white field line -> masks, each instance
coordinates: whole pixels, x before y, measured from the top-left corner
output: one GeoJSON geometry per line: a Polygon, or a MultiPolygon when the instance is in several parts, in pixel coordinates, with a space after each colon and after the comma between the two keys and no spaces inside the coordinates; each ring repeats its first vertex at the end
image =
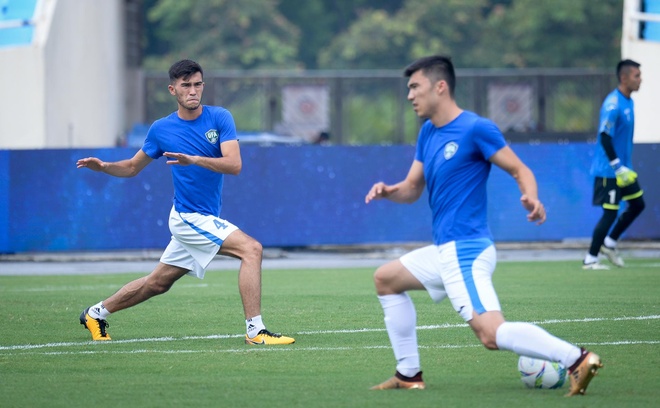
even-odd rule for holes
{"type": "MultiPolygon", "coordinates": [[[[196,350],[158,350],[142,349],[123,351],[108,350],[84,351],[56,351],[5,353],[0,354],[6,356],[43,355],[51,355],[56,356],[65,355],[93,355],[102,354],[107,355],[118,354],[189,354],[230,353],[277,352],[326,351],[347,351],[362,350],[391,349],[391,345],[378,345],[380,346],[338,347],[299,347],[291,346],[283,347],[279,346],[271,347],[249,347],[238,349],[218,349],[196,350]]],[[[582,345],[589,346],[654,345],[660,344],[660,340],[656,341],[639,341],[626,340],[614,342],[602,342],[580,343],[582,345]]],[[[452,349],[479,348],[484,347],[480,344],[450,345],[419,346],[420,349],[452,349]]]]}
{"type": "MultiPolygon", "coordinates": [[[[42,286],[38,287],[4,290],[0,288],[0,292],[51,292],[59,292],[64,291],[69,292],[78,290],[79,291],[90,291],[104,289],[117,289],[119,285],[113,284],[99,284],[97,285],[86,285],[64,286],[42,286]]],[[[178,288],[195,288],[208,287],[212,285],[204,283],[197,283],[189,284],[183,283],[176,286],[178,288]]]]}
{"type": "MultiPolygon", "coordinates": [[[[120,344],[154,342],[168,342],[179,341],[242,338],[244,334],[230,335],[185,336],[177,338],[173,337],[147,338],[139,339],[113,340],[109,342],[96,342],[92,341],[78,342],[70,342],[0,346],[0,351],[17,351],[47,348],[59,348],[89,346],[100,346],[104,344],[120,344]]],[[[531,323],[542,325],[547,324],[580,323],[584,323],[608,321],[653,320],[660,320],[660,315],[606,318],[592,318],[536,321],[531,323]]],[[[296,347],[292,348],[281,347],[273,348],[262,348],[215,350],[211,352],[241,352],[261,350],[334,350],[347,350],[390,347],[388,346],[369,346],[371,347],[307,348],[296,347]]],[[[35,354],[78,354],[101,353],[171,353],[198,352],[181,350],[167,351],[144,350],[122,351],[111,351],[105,350],[101,351],[48,352],[34,353],[35,354]]],[[[371,329],[363,329],[315,331],[302,331],[293,334],[313,335],[324,334],[349,334],[371,332],[384,332],[385,328],[371,329]]],[[[586,345],[616,345],[639,344],[660,344],[660,341],[624,341],[608,343],[580,343],[586,345]]],[[[467,327],[467,324],[442,324],[444,325],[418,326],[417,330],[431,330],[467,327]]],[[[481,345],[446,345],[442,346],[434,346],[428,348],[452,348],[481,347],[481,345]]],[[[10,355],[14,353],[0,353],[0,355],[10,355]]],[[[19,353],[23,354],[33,354],[31,353],[19,353]]]]}

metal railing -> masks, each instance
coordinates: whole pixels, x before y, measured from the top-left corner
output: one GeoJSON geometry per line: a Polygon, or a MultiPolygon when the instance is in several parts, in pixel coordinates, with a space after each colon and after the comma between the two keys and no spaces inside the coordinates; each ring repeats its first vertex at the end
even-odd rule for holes
{"type": "MultiPolygon", "coordinates": [[[[203,98],[204,104],[224,106],[233,113],[238,130],[287,134],[313,139],[316,133],[325,132],[330,135],[330,142],[336,144],[414,144],[421,123],[406,100],[406,80],[399,70],[358,71],[266,72],[205,72],[205,89],[203,98]]],[[[495,120],[510,141],[527,141],[531,143],[583,141],[595,138],[600,107],[604,97],[617,85],[613,70],[561,69],[465,69],[457,71],[456,100],[461,107],[495,120]]],[[[169,79],[164,73],[146,73],[144,78],[145,120],[149,122],[173,112],[175,104],[167,89],[169,79]]]]}

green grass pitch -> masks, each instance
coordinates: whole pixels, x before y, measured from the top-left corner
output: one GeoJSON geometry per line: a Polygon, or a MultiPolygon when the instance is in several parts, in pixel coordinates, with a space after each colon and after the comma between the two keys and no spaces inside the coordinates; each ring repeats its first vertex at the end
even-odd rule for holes
{"type": "Polygon", "coordinates": [[[605,365],[584,395],[565,399],[566,385],[560,390],[526,389],[518,378],[516,354],[485,350],[446,300],[435,306],[424,291],[411,293],[417,307],[421,359],[427,388],[423,391],[369,391],[369,387],[393,375],[395,362],[384,327],[382,312],[372,284],[373,269],[264,270],[263,277],[263,316],[268,329],[296,337],[295,345],[257,349],[243,344],[244,324],[235,271],[209,271],[203,281],[185,276],[166,294],[109,317],[111,342],[93,343],[77,319],[81,309],[108,296],[138,274],[70,276],[0,276],[0,407],[85,407],[108,406],[137,407],[433,407],[592,407],[655,406],[660,398],[657,381],[660,376],[660,260],[654,259],[626,260],[627,268],[607,271],[582,271],[579,262],[500,262],[493,279],[507,320],[535,322],[554,334],[599,353],[605,365]]]}

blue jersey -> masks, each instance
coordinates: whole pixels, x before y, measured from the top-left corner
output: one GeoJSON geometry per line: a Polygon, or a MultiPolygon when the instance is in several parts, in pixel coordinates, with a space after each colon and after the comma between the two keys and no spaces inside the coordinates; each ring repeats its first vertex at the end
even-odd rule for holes
{"type": "Polygon", "coordinates": [[[421,128],[418,139],[415,159],[423,163],[424,175],[429,195],[429,204],[432,211],[433,223],[433,238],[436,245],[456,240],[483,238],[493,239],[487,223],[487,180],[492,166],[488,160],[491,156],[506,145],[503,135],[493,122],[468,111],[464,111],[453,121],[439,128],[434,126],[428,119],[421,128]]]}
{"type": "MultiPolygon", "coordinates": [[[[234,120],[230,112],[223,108],[203,105],[202,114],[194,120],[182,120],[176,112],[154,122],[148,132],[142,149],[150,158],[157,159],[162,156],[164,152],[181,153],[191,155],[207,157],[222,157],[220,145],[224,141],[237,140],[234,120]]],[[[174,189],[174,206],[176,211],[186,213],[199,213],[205,215],[219,216],[221,209],[221,192],[225,175],[195,165],[185,166],[173,165],[172,170],[174,189]]]]}
{"type": "Polygon", "coordinates": [[[607,178],[616,178],[615,174],[609,163],[610,162],[601,143],[601,133],[606,133],[612,137],[613,147],[622,165],[632,169],[633,134],[634,130],[634,103],[632,99],[624,96],[617,88],[605,98],[600,111],[600,122],[594,156],[590,172],[591,176],[607,178]]]}

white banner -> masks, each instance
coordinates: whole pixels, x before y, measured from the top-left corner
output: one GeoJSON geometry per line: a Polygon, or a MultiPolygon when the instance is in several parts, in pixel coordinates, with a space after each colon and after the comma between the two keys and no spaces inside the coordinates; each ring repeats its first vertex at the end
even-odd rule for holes
{"type": "Polygon", "coordinates": [[[513,85],[503,84],[493,84],[488,86],[488,117],[496,123],[502,132],[513,131],[523,132],[535,128],[533,113],[534,100],[533,89],[531,85],[517,84],[513,85]]]}
{"type": "Polygon", "coordinates": [[[321,132],[328,131],[330,126],[329,113],[329,87],[324,85],[308,86],[293,85],[282,88],[282,114],[283,122],[281,125],[290,135],[295,136],[303,137],[308,140],[315,140],[321,132]]]}

